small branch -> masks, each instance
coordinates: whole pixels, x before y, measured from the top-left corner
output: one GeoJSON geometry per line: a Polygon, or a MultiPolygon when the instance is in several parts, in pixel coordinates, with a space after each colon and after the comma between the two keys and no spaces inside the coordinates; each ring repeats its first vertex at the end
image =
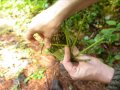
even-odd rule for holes
{"type": "MultiPolygon", "coordinates": [[[[63,46],[63,47],[67,45],[65,44],[50,44],[53,46],[63,46]]],[[[44,42],[39,42],[40,44],[44,44],[44,42]]]]}
{"type": "Polygon", "coordinates": [[[97,45],[98,44],[100,44],[104,39],[105,38],[101,38],[101,39],[94,43],[88,47],[84,49],[80,52],[79,53],[79,54],[75,56],[78,56],[85,53],[86,52],[90,49],[97,45]]]}

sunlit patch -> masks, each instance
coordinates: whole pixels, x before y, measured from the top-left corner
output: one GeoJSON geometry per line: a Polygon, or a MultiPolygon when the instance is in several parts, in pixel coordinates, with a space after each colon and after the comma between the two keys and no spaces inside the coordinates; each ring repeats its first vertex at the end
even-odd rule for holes
{"type": "Polygon", "coordinates": [[[18,75],[28,64],[28,59],[24,59],[21,57],[23,57],[27,54],[25,52],[21,51],[17,51],[13,49],[13,50],[9,48],[5,48],[1,50],[0,53],[1,57],[0,60],[1,58],[0,63],[0,68],[4,69],[4,72],[2,71],[0,71],[0,73],[4,73],[4,78],[5,77],[8,78],[12,78],[18,75]]]}
{"type": "Polygon", "coordinates": [[[3,26],[7,26],[11,27],[14,26],[15,22],[13,19],[9,20],[8,19],[4,19],[0,18],[0,27],[3,26]]]}

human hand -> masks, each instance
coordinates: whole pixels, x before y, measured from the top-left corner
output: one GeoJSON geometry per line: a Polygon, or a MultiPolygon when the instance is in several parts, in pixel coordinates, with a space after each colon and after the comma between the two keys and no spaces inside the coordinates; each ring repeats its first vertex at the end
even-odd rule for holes
{"type": "Polygon", "coordinates": [[[54,33],[55,34],[58,30],[58,26],[59,28],[60,23],[57,18],[56,14],[55,14],[49,10],[45,10],[33,18],[31,24],[30,22],[29,28],[27,34],[27,39],[33,42],[33,43],[36,42],[35,38],[32,36],[36,33],[38,33],[44,41],[46,48],[49,48],[50,46],[50,41],[54,33]]]}
{"type": "Polygon", "coordinates": [[[93,57],[85,55],[80,56],[79,59],[82,60],[90,60],[88,61],[81,61],[77,63],[72,63],[70,60],[70,51],[68,47],[65,47],[65,54],[63,62],[62,62],[65,68],[68,72],[70,75],[72,79],[76,80],[80,79],[81,80],[90,80],[99,81],[103,83],[110,83],[110,82],[112,78],[114,73],[114,69],[101,62],[100,59],[93,57]]]}

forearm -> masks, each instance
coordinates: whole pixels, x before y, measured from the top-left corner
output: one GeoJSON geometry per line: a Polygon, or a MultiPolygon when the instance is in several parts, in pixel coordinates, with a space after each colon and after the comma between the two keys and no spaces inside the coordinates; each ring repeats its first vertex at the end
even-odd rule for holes
{"type": "Polygon", "coordinates": [[[113,77],[114,73],[114,69],[113,68],[108,66],[109,65],[104,64],[104,66],[99,68],[101,69],[100,70],[98,74],[97,72],[98,76],[97,74],[98,78],[97,76],[97,81],[108,84],[110,83],[113,77]]]}
{"type": "Polygon", "coordinates": [[[61,22],[71,15],[72,14],[76,12],[77,11],[79,11],[85,8],[98,1],[100,0],[60,0],[58,1],[53,5],[49,8],[48,8],[50,12],[51,10],[51,14],[52,14],[58,17],[57,20],[59,20],[59,22],[61,22]]]}

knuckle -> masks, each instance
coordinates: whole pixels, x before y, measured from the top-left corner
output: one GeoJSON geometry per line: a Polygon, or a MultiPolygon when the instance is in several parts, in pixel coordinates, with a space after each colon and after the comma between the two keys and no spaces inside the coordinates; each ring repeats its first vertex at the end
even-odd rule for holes
{"type": "Polygon", "coordinates": [[[70,77],[74,80],[78,79],[77,78],[74,74],[70,74],[70,77]]]}

